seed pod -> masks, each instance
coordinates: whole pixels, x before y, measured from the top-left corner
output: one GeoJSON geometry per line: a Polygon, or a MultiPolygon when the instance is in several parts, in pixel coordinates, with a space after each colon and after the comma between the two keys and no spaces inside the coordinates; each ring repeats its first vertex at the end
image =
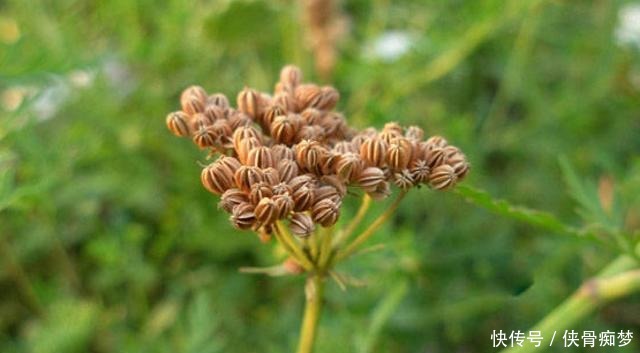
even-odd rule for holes
{"type": "Polygon", "coordinates": [[[183,90],[181,94],[180,99],[181,101],[185,100],[189,98],[195,98],[205,103],[208,97],[205,89],[200,86],[196,85],[192,85],[183,90]]]}
{"type": "Polygon", "coordinates": [[[284,194],[274,195],[272,198],[276,205],[278,214],[277,217],[279,219],[287,217],[293,210],[295,205],[293,200],[290,194],[286,193],[284,194]]]}
{"type": "Polygon", "coordinates": [[[316,141],[304,140],[298,143],[295,147],[296,160],[303,169],[313,172],[319,172],[323,164],[327,157],[328,152],[325,147],[316,141]]]}
{"type": "Polygon", "coordinates": [[[216,137],[216,143],[219,145],[229,145],[231,138],[232,130],[228,122],[224,118],[220,120],[216,120],[211,127],[211,131],[212,130],[216,137]]]}
{"type": "Polygon", "coordinates": [[[297,164],[294,160],[286,159],[282,159],[278,164],[277,170],[279,171],[280,179],[284,182],[289,182],[299,174],[299,169],[297,164]]]}
{"type": "Polygon", "coordinates": [[[287,111],[283,106],[279,105],[272,105],[267,108],[259,121],[265,132],[270,132],[273,122],[277,116],[286,115],[287,111]]]}
{"type": "Polygon", "coordinates": [[[338,153],[345,154],[350,153],[359,154],[359,146],[357,149],[356,147],[352,142],[348,141],[341,141],[337,143],[336,143],[333,148],[332,150],[338,153]]]}
{"type": "Polygon", "coordinates": [[[321,120],[320,125],[325,131],[325,135],[331,137],[338,139],[344,139],[345,136],[344,133],[347,129],[345,117],[341,113],[335,112],[328,112],[323,116],[321,120]]]}
{"type": "Polygon", "coordinates": [[[394,173],[393,176],[393,181],[395,185],[402,189],[408,189],[413,186],[414,186],[414,180],[412,176],[410,171],[408,169],[404,169],[402,170],[394,173]]]}
{"type": "Polygon", "coordinates": [[[313,106],[322,110],[329,110],[333,109],[336,105],[340,98],[340,93],[333,87],[329,86],[325,86],[321,88],[321,94],[319,102],[313,106]]]}
{"type": "Polygon", "coordinates": [[[305,213],[294,213],[291,217],[289,227],[293,234],[300,237],[305,238],[312,234],[315,230],[315,225],[312,220],[310,216],[305,213]]]}
{"type": "Polygon", "coordinates": [[[417,126],[411,126],[406,129],[405,136],[407,138],[416,141],[421,141],[424,137],[424,130],[417,126]]]}
{"type": "Polygon", "coordinates": [[[248,115],[241,112],[236,111],[234,112],[230,112],[226,115],[228,115],[228,121],[234,132],[238,129],[242,127],[247,126],[252,124],[252,120],[251,119],[248,115]]]}
{"type": "Polygon", "coordinates": [[[306,140],[323,141],[325,137],[324,129],[317,125],[303,125],[298,132],[297,137],[296,135],[296,140],[300,141],[302,140],[306,140]]]}
{"type": "Polygon", "coordinates": [[[259,167],[245,166],[243,165],[235,171],[234,177],[237,187],[246,192],[250,192],[252,186],[257,183],[264,181],[264,175],[262,171],[259,167]]]}
{"type": "Polygon", "coordinates": [[[255,138],[251,137],[252,138],[247,138],[240,141],[238,147],[235,148],[238,158],[242,164],[249,164],[249,152],[261,146],[261,144],[259,140],[255,138]]]}
{"type": "Polygon", "coordinates": [[[321,89],[317,85],[311,84],[303,84],[296,87],[295,92],[295,98],[297,105],[300,109],[305,109],[311,106],[319,101],[321,94],[321,89]]]}
{"type": "Polygon", "coordinates": [[[271,147],[272,153],[274,159],[274,163],[278,164],[281,161],[286,159],[289,160],[295,160],[295,154],[292,148],[282,144],[278,144],[271,147]]]}
{"type": "Polygon", "coordinates": [[[223,164],[217,161],[216,161],[203,169],[201,173],[201,181],[204,187],[209,191],[215,194],[219,195],[225,191],[233,187],[233,173],[223,164]]]}
{"type": "Polygon", "coordinates": [[[276,142],[284,144],[289,145],[293,144],[298,131],[298,127],[295,123],[295,121],[290,114],[286,116],[280,116],[276,117],[271,126],[271,135],[275,140],[276,142]]]}
{"type": "Polygon", "coordinates": [[[433,188],[439,190],[444,190],[453,187],[457,181],[457,177],[454,168],[446,164],[444,164],[435,168],[430,175],[429,180],[429,185],[433,188]]]}
{"type": "Polygon", "coordinates": [[[311,187],[316,185],[315,184],[317,180],[312,174],[304,174],[293,178],[289,183],[289,184],[294,192],[298,189],[303,186],[307,186],[311,187]]]}
{"type": "Polygon", "coordinates": [[[294,97],[291,92],[283,91],[278,93],[274,96],[272,101],[272,105],[277,105],[284,108],[287,113],[293,113],[298,111],[296,102],[294,97]]]}
{"type": "Polygon", "coordinates": [[[426,160],[429,167],[433,170],[437,167],[445,163],[446,159],[445,152],[444,154],[444,149],[439,147],[436,147],[430,151],[427,152],[427,156],[426,160]]]}
{"type": "Polygon", "coordinates": [[[323,113],[319,110],[315,108],[306,108],[300,113],[301,117],[306,124],[311,125],[319,125],[322,119],[323,115],[323,113]]]}
{"type": "Polygon", "coordinates": [[[207,147],[211,147],[215,146],[218,137],[215,132],[212,126],[201,126],[193,135],[193,141],[196,145],[202,149],[207,147]]]}
{"type": "Polygon", "coordinates": [[[260,225],[270,225],[278,219],[278,211],[276,203],[272,199],[268,198],[262,198],[259,202],[255,207],[255,214],[256,218],[260,225]]]}
{"type": "Polygon", "coordinates": [[[207,104],[210,105],[214,105],[219,107],[223,109],[223,110],[229,108],[230,106],[228,98],[224,94],[220,93],[217,93],[210,95],[207,100],[207,104]]]}
{"type": "Polygon", "coordinates": [[[259,202],[264,198],[270,198],[273,194],[271,186],[265,182],[259,182],[252,185],[249,194],[249,201],[255,205],[259,202]]]}
{"type": "Polygon", "coordinates": [[[321,199],[315,203],[312,209],[312,218],[315,223],[318,223],[324,227],[329,227],[336,223],[338,219],[339,215],[339,205],[330,199],[321,199]]]}
{"type": "Polygon", "coordinates": [[[292,193],[292,198],[294,202],[294,210],[297,212],[305,211],[311,208],[315,201],[315,187],[308,185],[301,186],[292,193]]]}
{"type": "Polygon", "coordinates": [[[382,132],[394,133],[401,136],[403,133],[403,128],[396,122],[389,122],[384,125],[382,132]]]}
{"type": "Polygon", "coordinates": [[[238,110],[246,114],[255,119],[259,116],[260,103],[261,96],[258,92],[252,89],[246,87],[237,95],[237,104],[238,110]]]}
{"type": "Polygon", "coordinates": [[[196,113],[191,116],[190,122],[191,120],[191,126],[192,130],[196,131],[201,128],[210,126],[213,124],[214,120],[213,120],[203,113],[196,113]]]}
{"type": "Polygon", "coordinates": [[[253,205],[249,203],[241,203],[234,207],[232,211],[230,218],[231,223],[237,228],[242,230],[246,230],[252,228],[256,223],[256,218],[255,209],[253,205]]]}
{"type": "MultiPolygon", "coordinates": [[[[453,153],[447,153],[447,159],[446,163],[451,166],[452,166],[459,180],[465,177],[469,169],[469,165],[464,154],[458,149],[454,147],[453,153]]],[[[445,148],[445,154],[449,148],[454,146],[449,146],[445,148]]]]}
{"type": "Polygon", "coordinates": [[[216,163],[222,166],[229,173],[233,175],[241,166],[240,162],[235,158],[234,157],[226,156],[223,155],[218,158],[215,163],[216,163]]]}
{"type": "Polygon", "coordinates": [[[336,203],[341,203],[342,197],[339,192],[335,187],[328,185],[324,185],[315,189],[314,194],[315,199],[317,204],[318,200],[329,199],[336,203]]]}
{"type": "Polygon", "coordinates": [[[386,153],[388,148],[388,144],[380,138],[376,137],[370,137],[365,139],[360,148],[360,155],[367,165],[381,167],[384,165],[386,153]]]}
{"type": "Polygon", "coordinates": [[[375,167],[366,167],[362,172],[359,177],[357,181],[360,186],[366,191],[371,192],[375,191],[376,187],[385,180],[385,176],[383,171],[379,168],[375,167]]]}
{"type": "Polygon", "coordinates": [[[287,65],[281,70],[280,75],[280,82],[287,86],[289,86],[295,89],[296,86],[300,85],[303,75],[301,70],[297,67],[293,65],[287,65]]]}
{"type": "Polygon", "coordinates": [[[293,191],[291,187],[285,182],[281,182],[277,184],[272,186],[273,195],[293,194],[292,193],[293,191]]]}
{"type": "Polygon", "coordinates": [[[378,201],[387,198],[391,193],[389,182],[385,181],[379,183],[375,189],[368,191],[367,192],[368,195],[374,200],[378,201]]]}
{"type": "Polygon", "coordinates": [[[247,165],[255,166],[262,168],[269,168],[274,166],[272,153],[270,147],[260,146],[253,148],[249,151],[247,161],[247,165]]]}
{"type": "Polygon", "coordinates": [[[364,169],[364,164],[360,156],[354,153],[347,152],[343,154],[340,159],[336,165],[336,172],[338,176],[344,180],[351,182],[355,181],[364,169]]]}
{"type": "Polygon", "coordinates": [[[336,174],[337,165],[342,157],[342,154],[329,150],[324,153],[325,157],[322,162],[319,174],[326,175],[336,174]]]}
{"type": "Polygon", "coordinates": [[[231,213],[234,207],[242,203],[250,202],[245,192],[236,188],[230,188],[223,193],[220,200],[218,206],[228,212],[231,213]]]}
{"type": "Polygon", "coordinates": [[[179,137],[184,137],[189,136],[190,132],[189,126],[188,122],[189,118],[187,114],[181,111],[173,112],[167,115],[166,120],[166,124],[169,130],[175,135],[179,137]]]}
{"type": "Polygon", "coordinates": [[[446,139],[441,136],[435,135],[431,137],[426,141],[426,144],[431,146],[445,148],[448,144],[448,143],[446,139]]]}
{"type": "Polygon", "coordinates": [[[404,169],[408,166],[409,162],[412,158],[412,152],[413,148],[411,143],[408,139],[401,137],[392,140],[387,151],[386,158],[387,164],[394,170],[400,170],[404,169]]]}
{"type": "Polygon", "coordinates": [[[262,170],[264,175],[264,181],[268,183],[271,187],[272,186],[279,184],[281,180],[280,181],[280,176],[278,170],[272,167],[270,167],[262,170]]]}
{"type": "Polygon", "coordinates": [[[412,161],[410,165],[410,171],[412,178],[416,184],[421,183],[428,183],[430,171],[431,171],[425,160],[419,159],[415,159],[417,160],[412,161]]]}
{"type": "Polygon", "coordinates": [[[210,121],[214,122],[225,118],[225,113],[224,109],[216,105],[210,104],[205,107],[204,112],[203,114],[207,116],[208,117],[210,121]]]}
{"type": "Polygon", "coordinates": [[[262,136],[261,132],[251,125],[245,125],[241,126],[234,130],[232,137],[233,144],[235,149],[238,150],[241,142],[246,139],[253,138],[258,141],[258,145],[262,145],[262,136]]]}

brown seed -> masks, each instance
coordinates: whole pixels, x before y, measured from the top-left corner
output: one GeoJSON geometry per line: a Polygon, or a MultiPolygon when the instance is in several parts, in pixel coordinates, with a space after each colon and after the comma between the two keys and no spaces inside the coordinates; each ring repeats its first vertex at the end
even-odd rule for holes
{"type": "Polygon", "coordinates": [[[311,84],[303,84],[296,87],[295,92],[295,98],[297,105],[300,109],[305,109],[315,103],[320,99],[321,93],[321,89],[317,85],[311,84]]]}
{"type": "Polygon", "coordinates": [[[297,66],[291,65],[287,65],[281,70],[280,75],[280,82],[284,84],[293,88],[299,85],[302,81],[303,75],[301,70],[297,66]]]}
{"type": "Polygon", "coordinates": [[[233,131],[234,131],[242,127],[253,124],[251,119],[248,115],[238,111],[234,111],[236,112],[231,112],[227,114],[228,116],[228,121],[233,131]]]}
{"type": "Polygon", "coordinates": [[[411,173],[408,169],[404,169],[402,170],[394,173],[393,176],[393,181],[395,185],[402,189],[407,189],[413,186],[414,186],[414,180],[411,173]]]}
{"type": "Polygon", "coordinates": [[[298,127],[295,121],[291,115],[285,116],[279,116],[275,118],[271,126],[271,135],[275,140],[278,143],[289,145],[293,144],[298,131],[298,127]]]}
{"type": "Polygon", "coordinates": [[[281,181],[280,176],[278,170],[272,167],[267,167],[269,168],[262,169],[264,175],[264,179],[269,185],[273,186],[279,184],[281,181]]]}
{"type": "Polygon", "coordinates": [[[333,148],[333,151],[343,154],[350,153],[359,154],[359,146],[357,149],[356,147],[352,142],[348,141],[340,141],[335,144],[333,148]]]}
{"type": "Polygon", "coordinates": [[[272,188],[273,194],[276,195],[291,194],[293,191],[291,187],[285,182],[280,182],[280,183],[273,185],[272,188]]]}
{"type": "Polygon", "coordinates": [[[223,193],[220,200],[218,206],[228,212],[231,213],[234,207],[242,203],[250,202],[248,197],[246,193],[236,188],[230,188],[223,193]]]}
{"type": "Polygon", "coordinates": [[[296,135],[296,140],[300,141],[302,140],[306,140],[323,141],[325,136],[324,134],[325,130],[321,127],[317,125],[303,125],[298,132],[297,137],[296,135]]]}
{"type": "Polygon", "coordinates": [[[282,159],[278,164],[277,169],[279,173],[280,178],[283,182],[287,182],[291,181],[294,177],[298,176],[299,172],[298,164],[294,160],[286,159],[282,159]]]}
{"type": "Polygon", "coordinates": [[[318,223],[324,227],[328,227],[331,226],[337,222],[339,215],[339,205],[330,199],[321,199],[315,203],[312,209],[312,218],[315,223],[318,223]]]}
{"type": "Polygon", "coordinates": [[[305,211],[311,208],[315,201],[315,187],[308,185],[303,185],[293,191],[292,196],[294,203],[294,210],[297,212],[305,211]]]}
{"type": "Polygon", "coordinates": [[[255,138],[251,137],[252,138],[248,138],[240,140],[239,145],[235,149],[238,158],[242,164],[249,164],[249,152],[261,146],[261,144],[259,140],[255,138]]]}
{"type": "Polygon", "coordinates": [[[193,142],[202,149],[208,147],[216,146],[216,142],[218,137],[215,132],[212,126],[201,126],[193,135],[193,142]]]}
{"type": "Polygon", "coordinates": [[[321,169],[324,162],[328,156],[328,152],[324,146],[317,141],[303,140],[298,143],[295,147],[296,160],[301,167],[305,170],[318,173],[321,169]]]}
{"type": "Polygon", "coordinates": [[[274,195],[272,198],[276,205],[278,214],[278,219],[284,218],[288,216],[293,210],[295,205],[293,200],[290,194],[286,193],[284,194],[274,195]]]}
{"type": "Polygon", "coordinates": [[[311,125],[319,125],[321,122],[323,115],[323,113],[319,110],[315,108],[307,108],[300,113],[301,117],[306,124],[311,125]]]}
{"type": "Polygon", "coordinates": [[[264,198],[269,198],[274,195],[271,187],[268,183],[264,182],[259,182],[252,185],[249,194],[249,201],[255,205],[259,202],[264,198]]]}
{"type": "Polygon", "coordinates": [[[398,135],[402,135],[403,133],[403,128],[396,122],[389,122],[385,124],[382,130],[382,132],[392,132],[397,134],[398,135]]]}
{"type": "Polygon", "coordinates": [[[446,139],[440,136],[436,135],[430,137],[426,142],[427,145],[432,145],[430,146],[445,148],[448,144],[448,143],[446,139]]]}
{"type": "Polygon", "coordinates": [[[253,227],[256,223],[256,218],[255,209],[253,205],[249,203],[241,203],[234,207],[232,211],[230,218],[231,223],[237,228],[243,230],[249,229],[253,227]]]}
{"type": "Polygon", "coordinates": [[[317,181],[317,178],[311,174],[304,174],[293,178],[289,183],[289,184],[294,192],[299,188],[303,186],[314,187],[317,181]]]}
{"type": "Polygon", "coordinates": [[[342,199],[340,192],[334,187],[329,185],[324,185],[315,189],[314,195],[316,202],[323,199],[329,199],[336,203],[340,203],[342,199]]]}
{"type": "Polygon", "coordinates": [[[429,185],[433,188],[439,190],[444,190],[453,187],[457,181],[457,177],[454,169],[450,165],[445,164],[435,167],[430,175],[429,180],[429,185]]]}
{"type": "Polygon", "coordinates": [[[189,115],[203,112],[206,104],[207,96],[206,91],[202,87],[198,86],[190,86],[182,92],[180,99],[182,110],[189,115]]]}
{"type": "Polygon", "coordinates": [[[278,211],[276,203],[272,199],[268,198],[262,198],[259,202],[255,207],[255,214],[256,218],[260,225],[270,225],[278,219],[278,211]]]}
{"type": "Polygon", "coordinates": [[[259,121],[262,128],[268,133],[270,132],[273,122],[277,116],[286,115],[287,111],[283,106],[279,105],[272,105],[267,108],[259,121]]]}
{"type": "Polygon", "coordinates": [[[254,184],[264,181],[264,175],[262,171],[257,167],[247,166],[243,165],[235,171],[234,177],[237,187],[246,192],[249,192],[254,184]]]}
{"type": "Polygon", "coordinates": [[[201,173],[201,182],[206,189],[211,192],[218,195],[233,187],[233,174],[225,165],[220,162],[216,161],[203,169],[201,173]]]}
{"type": "Polygon", "coordinates": [[[220,93],[216,93],[211,95],[207,98],[207,104],[210,105],[215,105],[223,109],[223,110],[229,108],[230,106],[228,98],[224,94],[220,93]]]}
{"type": "Polygon", "coordinates": [[[357,181],[360,186],[366,191],[371,191],[372,192],[376,190],[377,186],[381,183],[385,181],[385,177],[384,173],[380,168],[374,167],[366,167],[362,172],[359,177],[357,181]]]}
{"type": "Polygon", "coordinates": [[[344,197],[346,195],[347,191],[347,184],[336,175],[334,174],[330,174],[332,175],[323,175],[321,178],[321,182],[332,187],[336,189],[340,197],[344,197]]]}
{"type": "Polygon", "coordinates": [[[310,106],[322,110],[329,110],[333,109],[336,105],[340,97],[339,92],[334,88],[329,86],[325,86],[320,89],[320,94],[315,101],[310,102],[310,106]]]}
{"type": "Polygon", "coordinates": [[[443,148],[437,147],[435,147],[435,148],[427,152],[427,156],[426,160],[429,167],[433,170],[437,167],[445,163],[446,159],[446,156],[443,148]]]}
{"type": "Polygon", "coordinates": [[[352,182],[356,180],[364,169],[364,164],[362,160],[358,154],[347,152],[342,155],[336,166],[336,172],[338,176],[347,181],[352,182]]]}
{"type": "Polygon", "coordinates": [[[278,144],[271,147],[273,157],[276,164],[285,159],[291,160],[295,160],[295,154],[292,148],[288,146],[282,144],[278,144]]]}
{"type": "Polygon", "coordinates": [[[431,170],[425,160],[417,159],[412,161],[409,169],[411,173],[412,178],[416,184],[421,183],[428,183],[429,175],[431,170]]]}
{"type": "Polygon", "coordinates": [[[293,234],[297,236],[305,238],[312,234],[315,230],[315,225],[313,221],[309,215],[305,213],[294,213],[290,219],[290,223],[289,227],[293,234]]]}
{"type": "Polygon", "coordinates": [[[223,155],[218,158],[215,163],[219,164],[223,167],[224,167],[227,172],[231,174],[235,174],[235,173],[241,166],[240,162],[235,158],[234,157],[226,156],[223,155]]]}
{"type": "Polygon", "coordinates": [[[186,100],[189,98],[195,98],[205,103],[208,97],[205,89],[200,86],[196,85],[192,85],[183,90],[181,94],[180,99],[181,101],[186,100]]]}
{"type": "Polygon", "coordinates": [[[225,118],[225,113],[224,109],[216,105],[210,104],[205,107],[204,112],[203,114],[207,116],[208,117],[210,121],[215,122],[216,120],[220,120],[225,118]]]}
{"type": "Polygon", "coordinates": [[[258,141],[258,145],[262,145],[262,133],[252,125],[245,125],[241,126],[234,130],[232,137],[233,144],[235,149],[238,150],[242,141],[248,139],[253,138],[258,141]]]}
{"type": "Polygon", "coordinates": [[[272,105],[277,105],[284,108],[287,113],[293,113],[298,111],[296,102],[293,94],[287,91],[283,91],[278,93],[274,96],[272,101],[272,105]]]}
{"type": "Polygon", "coordinates": [[[237,95],[237,104],[238,110],[246,114],[255,119],[260,115],[261,96],[260,93],[252,89],[246,87],[237,95]]]}
{"type": "Polygon", "coordinates": [[[190,132],[189,126],[188,122],[189,118],[187,114],[181,111],[173,112],[167,115],[166,120],[166,124],[169,130],[175,135],[180,137],[184,137],[189,136],[190,132]]]}
{"type": "Polygon", "coordinates": [[[367,165],[381,167],[384,165],[386,153],[388,148],[388,144],[382,139],[377,137],[369,137],[365,139],[360,148],[360,155],[362,159],[367,165]]]}
{"type": "Polygon", "coordinates": [[[321,120],[320,125],[325,131],[325,135],[331,137],[338,139],[342,139],[346,136],[344,134],[347,129],[346,121],[344,117],[341,113],[335,112],[329,112],[323,116],[321,120]]]}
{"type": "Polygon", "coordinates": [[[417,141],[421,141],[424,137],[424,130],[417,126],[411,126],[406,129],[405,136],[406,138],[417,141]]]}
{"type": "Polygon", "coordinates": [[[274,166],[273,158],[270,147],[260,146],[253,148],[249,151],[247,161],[247,165],[255,166],[262,168],[269,168],[274,166]]]}
{"type": "Polygon", "coordinates": [[[191,116],[191,117],[190,121],[192,130],[196,131],[202,127],[207,127],[212,125],[214,121],[208,116],[203,113],[196,113],[191,116]]]}
{"type": "Polygon", "coordinates": [[[386,156],[387,163],[392,169],[396,170],[400,170],[404,169],[408,166],[409,162],[412,158],[412,153],[413,147],[411,142],[407,139],[402,137],[394,138],[389,145],[386,156]]]}

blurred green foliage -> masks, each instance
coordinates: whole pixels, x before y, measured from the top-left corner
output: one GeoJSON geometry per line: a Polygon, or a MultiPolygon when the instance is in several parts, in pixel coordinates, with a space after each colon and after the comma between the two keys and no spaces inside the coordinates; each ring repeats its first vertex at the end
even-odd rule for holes
{"type": "MultiPolygon", "coordinates": [[[[0,352],[285,352],[294,348],[302,306],[302,277],[268,278],[238,274],[238,267],[271,265],[281,256],[251,234],[235,231],[199,182],[199,165],[206,157],[187,141],[173,138],[164,127],[164,115],[178,107],[179,92],[193,82],[232,97],[245,85],[269,91],[284,63],[300,64],[309,79],[317,80],[297,1],[137,1],[7,0],[0,2],[0,314],[0,352]]],[[[343,292],[331,283],[319,333],[318,352],[491,352],[491,330],[526,330],[606,263],[637,240],[640,220],[640,48],[615,40],[620,11],[628,1],[421,1],[345,0],[341,5],[349,21],[331,82],[343,93],[339,107],[355,125],[381,127],[387,120],[419,125],[429,134],[442,134],[468,154],[473,170],[466,184],[486,189],[488,194],[468,187],[457,194],[432,192],[424,188],[410,193],[394,220],[372,242],[385,244],[385,250],[356,258],[339,269],[369,284],[343,292]],[[382,60],[365,49],[389,29],[407,33],[413,42],[408,52],[393,60],[382,60]],[[494,200],[487,195],[548,212],[541,214],[494,200]],[[612,208],[602,204],[607,184],[614,193],[612,208]],[[465,196],[484,208],[465,203],[465,196]]],[[[631,330],[640,336],[640,307],[637,295],[605,307],[575,330],[631,330]]],[[[640,350],[640,337],[616,353],[640,350]]],[[[354,199],[342,214],[345,219],[358,207],[354,199]]]]}

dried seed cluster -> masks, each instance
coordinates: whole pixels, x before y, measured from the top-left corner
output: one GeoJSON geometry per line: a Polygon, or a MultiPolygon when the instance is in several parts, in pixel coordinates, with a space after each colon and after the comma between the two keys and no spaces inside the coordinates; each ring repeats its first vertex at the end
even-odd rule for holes
{"type": "Polygon", "coordinates": [[[190,86],[180,96],[181,110],[169,114],[166,119],[167,128],[177,136],[190,137],[199,147],[221,155],[202,170],[201,181],[205,188],[216,195],[221,195],[220,207],[229,213],[231,222],[239,229],[252,229],[270,235],[276,220],[288,220],[291,231],[298,236],[306,236],[312,233],[317,225],[328,227],[336,223],[339,217],[341,204],[348,187],[360,188],[374,199],[383,199],[391,194],[391,184],[403,189],[425,184],[434,189],[443,190],[451,188],[467,174],[469,166],[463,153],[440,136],[434,136],[424,140],[424,131],[415,125],[405,129],[396,123],[387,123],[380,132],[372,128],[356,131],[348,126],[343,115],[333,110],[341,96],[333,87],[302,83],[302,73],[296,66],[286,66],[282,71],[273,95],[246,88],[238,94],[235,109],[231,106],[227,97],[219,93],[209,95],[201,86],[190,86]]]}

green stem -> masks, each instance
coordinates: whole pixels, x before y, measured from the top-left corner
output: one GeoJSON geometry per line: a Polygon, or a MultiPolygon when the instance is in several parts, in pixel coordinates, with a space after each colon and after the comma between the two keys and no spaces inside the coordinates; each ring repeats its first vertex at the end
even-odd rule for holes
{"type": "Polygon", "coordinates": [[[346,228],[336,236],[334,243],[335,246],[339,246],[343,242],[348,239],[362,221],[368,210],[371,204],[371,197],[365,193],[362,199],[362,202],[355,216],[346,228]]]}
{"type": "Polygon", "coordinates": [[[375,233],[376,230],[394,214],[407,191],[402,191],[384,213],[377,218],[374,222],[351,243],[342,251],[337,254],[335,258],[335,263],[336,263],[348,257],[354,253],[358,248],[364,242],[375,233]]]}
{"type": "Polygon", "coordinates": [[[640,270],[636,269],[637,263],[631,258],[627,256],[621,256],[612,262],[594,278],[584,283],[578,290],[535,325],[530,331],[540,331],[544,338],[540,346],[536,348],[531,342],[524,341],[523,346],[517,346],[504,349],[500,353],[513,353],[540,352],[549,346],[549,340],[555,331],[561,333],[591,313],[599,306],[610,301],[620,298],[640,290],[640,270]]]}
{"type": "Polygon", "coordinates": [[[317,330],[317,326],[321,311],[324,286],[322,276],[318,274],[313,274],[307,278],[307,282],[305,288],[305,309],[303,321],[301,327],[297,353],[312,353],[317,330]]]}
{"type": "Polygon", "coordinates": [[[300,264],[306,271],[310,271],[314,269],[313,263],[309,260],[307,256],[294,240],[291,235],[279,220],[275,225],[275,234],[276,238],[282,245],[289,255],[296,259],[300,264]]]}

